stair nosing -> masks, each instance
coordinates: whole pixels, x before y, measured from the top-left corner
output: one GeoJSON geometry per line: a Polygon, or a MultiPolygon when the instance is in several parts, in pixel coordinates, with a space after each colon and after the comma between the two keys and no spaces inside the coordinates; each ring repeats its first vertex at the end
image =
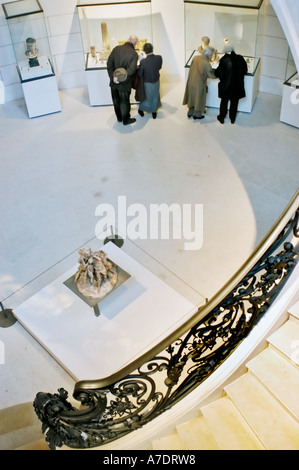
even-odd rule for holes
{"type": "MultiPolygon", "coordinates": [[[[259,396],[259,400],[257,403],[256,407],[251,404],[248,409],[248,403],[238,401],[238,397],[243,395],[240,393],[236,394],[236,389],[234,392],[233,388],[237,386],[237,382],[245,381],[242,387],[246,386],[249,394],[250,387],[254,386],[254,383],[259,384],[265,392],[265,396],[269,396],[269,402],[270,408],[272,411],[273,423],[277,417],[277,412],[282,413],[283,419],[281,426],[287,420],[287,429],[289,430],[287,434],[280,434],[287,437],[283,445],[280,438],[280,446],[290,445],[294,445],[293,437],[298,435],[298,429],[297,431],[298,422],[273,396],[261,382],[252,374],[248,371],[233,382],[225,387],[227,393],[251,428],[252,428],[267,450],[278,450],[273,444],[273,442],[269,436],[269,431],[266,431],[256,419],[258,412],[258,408],[263,402],[263,396],[259,396]],[[296,430],[295,434],[292,434],[290,426],[297,429],[296,430]],[[250,384],[246,383],[250,377],[254,381],[250,384]]],[[[260,412],[269,417],[269,411],[266,411],[264,405],[262,405],[260,412]]],[[[281,433],[281,427],[275,429],[281,433]]]]}

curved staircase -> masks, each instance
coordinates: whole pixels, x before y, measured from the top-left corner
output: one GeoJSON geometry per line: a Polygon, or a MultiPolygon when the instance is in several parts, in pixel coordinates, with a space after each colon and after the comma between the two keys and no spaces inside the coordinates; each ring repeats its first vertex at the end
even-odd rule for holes
{"type": "Polygon", "coordinates": [[[173,434],[154,440],[152,444],[153,450],[299,450],[299,301],[289,311],[288,320],[268,338],[267,347],[246,364],[247,372],[223,388],[223,396],[213,401],[200,409],[197,417],[185,423],[178,425],[173,434]]]}
{"type": "MultiPolygon", "coordinates": [[[[247,372],[223,388],[223,396],[200,408],[197,417],[176,427],[176,431],[172,434],[152,441],[152,450],[299,450],[299,300],[289,311],[288,320],[268,338],[267,347],[247,363],[247,372]]],[[[34,411],[32,403],[23,403],[0,411],[0,450],[50,450],[41,431],[41,424],[34,411]]]]}

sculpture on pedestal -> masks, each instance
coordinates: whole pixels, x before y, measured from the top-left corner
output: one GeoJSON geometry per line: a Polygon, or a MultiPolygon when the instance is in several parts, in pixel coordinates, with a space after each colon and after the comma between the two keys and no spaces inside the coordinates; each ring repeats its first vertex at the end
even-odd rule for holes
{"type": "Polygon", "coordinates": [[[79,250],[80,257],[78,261],[80,264],[77,272],[75,275],[74,281],[80,293],[88,298],[102,298],[110,292],[116,284],[118,279],[118,276],[115,264],[107,258],[107,254],[102,251],[93,251],[89,248],[79,250]]]}

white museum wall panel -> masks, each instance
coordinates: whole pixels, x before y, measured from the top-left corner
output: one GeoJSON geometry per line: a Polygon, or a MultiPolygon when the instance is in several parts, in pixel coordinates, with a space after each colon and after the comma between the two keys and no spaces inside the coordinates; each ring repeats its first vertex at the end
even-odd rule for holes
{"type": "MultiPolygon", "coordinates": [[[[66,3],[71,4],[68,13],[61,13],[51,14],[48,18],[48,25],[50,42],[53,56],[55,59],[55,63],[58,79],[58,85],[60,89],[71,88],[85,86],[84,65],[84,61],[82,55],[82,43],[78,18],[76,7],[76,2],[68,0],[66,3]]],[[[51,12],[54,7],[51,2],[50,9],[46,8],[45,13],[49,15],[49,9],[51,12]]],[[[63,5],[64,9],[58,8],[58,11],[65,11],[66,5],[63,5]]]]}
{"type": "MultiPolygon", "coordinates": [[[[40,2],[44,11],[55,72],[59,89],[86,86],[86,78],[84,72],[84,64],[82,44],[77,8],[77,0],[41,0],[40,2]]],[[[184,79],[184,0],[152,0],[153,30],[153,40],[155,51],[163,56],[162,81],[172,76],[184,79]]],[[[265,21],[261,18],[258,33],[259,37],[258,46],[261,52],[261,74],[259,87],[260,91],[282,95],[283,83],[285,76],[286,57],[282,57],[287,46],[286,38],[274,11],[268,0],[264,0],[265,21]]],[[[4,13],[1,6],[0,11],[0,71],[2,75],[5,89],[5,100],[9,101],[23,96],[22,88],[14,71],[15,61],[14,54],[4,13]]],[[[199,35],[207,35],[208,31],[202,31],[199,35]]],[[[1,4],[9,2],[1,1],[1,4]]]]}
{"type": "Polygon", "coordinates": [[[264,8],[266,9],[263,40],[263,51],[259,89],[260,91],[278,95],[282,95],[283,87],[283,83],[285,80],[285,74],[286,70],[288,53],[287,54],[288,46],[286,38],[276,14],[271,5],[270,2],[266,3],[264,8]],[[285,51],[285,55],[283,57],[283,51],[285,51]]]}
{"type": "Polygon", "coordinates": [[[274,11],[275,11],[276,15],[280,20],[281,25],[288,42],[289,46],[292,51],[294,62],[296,65],[297,70],[299,70],[299,32],[298,28],[299,20],[299,2],[292,0],[270,0],[274,11]]]}

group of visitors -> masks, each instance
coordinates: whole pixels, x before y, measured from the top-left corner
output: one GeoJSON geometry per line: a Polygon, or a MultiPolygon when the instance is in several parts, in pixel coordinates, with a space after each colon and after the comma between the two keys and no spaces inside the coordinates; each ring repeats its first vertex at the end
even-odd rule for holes
{"type": "Polygon", "coordinates": [[[137,67],[138,59],[138,55],[135,49],[138,39],[136,35],[132,35],[123,45],[119,45],[114,48],[108,58],[107,65],[107,69],[110,79],[110,83],[112,100],[117,120],[125,125],[134,123],[136,119],[131,117],[130,112],[130,98],[133,82],[133,77],[137,76],[144,88],[144,95],[142,101],[140,101],[138,111],[139,115],[143,117],[145,112],[151,112],[154,119],[157,117],[157,109],[161,106],[160,93],[160,70],[162,66],[162,56],[153,54],[153,47],[151,43],[146,43],[143,48],[145,56],[140,59],[140,65],[137,67]]]}
{"type": "MultiPolygon", "coordinates": [[[[217,69],[212,69],[211,59],[216,50],[209,45],[209,37],[203,36],[199,54],[194,56],[191,63],[182,104],[188,106],[187,116],[195,120],[204,118],[206,110],[206,97],[208,90],[207,79],[219,79],[218,90],[218,95],[220,99],[220,110],[217,119],[222,125],[228,112],[232,125],[235,121],[237,113],[239,100],[245,96],[244,77],[247,72],[247,63],[241,55],[235,53],[234,47],[228,43],[224,49],[224,56],[220,59],[217,69]]],[[[131,117],[131,109],[130,98],[134,77],[140,80],[143,87],[143,95],[139,103],[138,113],[142,118],[145,112],[152,113],[152,117],[156,119],[158,109],[161,105],[160,94],[160,71],[163,61],[161,55],[154,54],[152,43],[146,43],[143,48],[145,56],[140,58],[140,63],[138,67],[138,55],[135,49],[138,39],[136,35],[132,35],[123,45],[116,46],[112,51],[107,60],[107,70],[109,75],[112,100],[117,120],[125,125],[135,123],[136,119],[131,117]]]]}

